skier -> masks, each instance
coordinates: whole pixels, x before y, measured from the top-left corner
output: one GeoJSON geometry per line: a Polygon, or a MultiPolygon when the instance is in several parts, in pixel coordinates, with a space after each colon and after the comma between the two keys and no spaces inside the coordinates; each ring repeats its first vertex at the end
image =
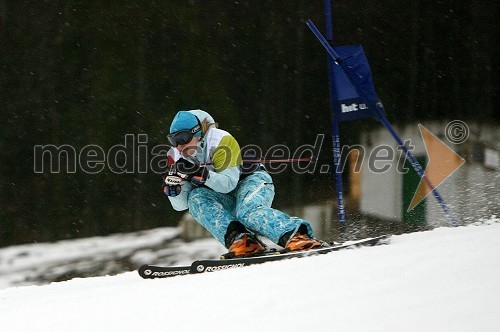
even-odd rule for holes
{"type": "Polygon", "coordinates": [[[302,219],[290,216],[270,207],[274,197],[274,187],[271,176],[267,173],[262,164],[253,164],[250,168],[242,163],[240,148],[235,138],[226,131],[217,128],[215,121],[207,112],[200,110],[178,111],[171,124],[168,139],[172,147],[167,154],[168,172],[164,174],[164,192],[168,197],[174,209],[180,211],[188,209],[192,216],[229,250],[224,258],[247,257],[261,253],[267,248],[257,235],[264,236],[289,251],[306,250],[323,246],[324,242],[313,238],[313,231],[309,223],[302,219]]]}

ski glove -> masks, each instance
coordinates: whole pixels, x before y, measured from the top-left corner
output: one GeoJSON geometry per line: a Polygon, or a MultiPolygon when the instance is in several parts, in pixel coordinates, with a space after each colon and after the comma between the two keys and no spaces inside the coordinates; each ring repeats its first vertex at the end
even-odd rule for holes
{"type": "Polygon", "coordinates": [[[180,183],[184,180],[174,171],[176,170],[172,167],[173,168],[163,175],[163,189],[164,193],[168,196],[174,197],[180,194],[182,188],[180,183]]]}
{"type": "Polygon", "coordinates": [[[176,163],[176,169],[179,176],[184,179],[191,182],[193,185],[198,186],[204,185],[209,177],[209,170],[205,166],[201,166],[185,159],[181,157],[176,163]]]}
{"type": "Polygon", "coordinates": [[[173,159],[169,156],[167,160],[168,167],[168,171],[163,174],[163,190],[166,195],[172,197],[178,196],[180,193],[182,188],[180,183],[184,180],[179,175],[176,170],[176,166],[174,164],[173,159]]]}

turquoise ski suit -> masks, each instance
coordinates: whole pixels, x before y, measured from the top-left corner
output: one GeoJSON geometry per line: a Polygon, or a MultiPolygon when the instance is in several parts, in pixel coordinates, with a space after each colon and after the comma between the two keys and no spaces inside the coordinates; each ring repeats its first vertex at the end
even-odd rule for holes
{"type": "MultiPolygon", "coordinates": [[[[271,208],[275,193],[275,189],[271,176],[261,167],[250,175],[241,176],[241,157],[240,148],[236,140],[226,131],[216,128],[213,118],[206,112],[199,110],[189,111],[196,115],[200,122],[207,121],[212,124],[198,143],[195,157],[199,163],[206,164],[209,169],[209,177],[204,186],[197,187],[186,181],[182,182],[180,195],[173,197],[168,197],[174,209],[180,211],[188,209],[194,219],[202,225],[221,243],[225,245],[225,237],[229,224],[233,221],[238,221],[251,232],[268,238],[276,244],[285,233],[289,233],[293,236],[301,226],[306,229],[309,235],[313,237],[313,230],[308,222],[300,218],[290,216],[278,210],[271,208]]],[[[173,148],[167,153],[175,162],[182,156],[177,149],[173,148]]]]}

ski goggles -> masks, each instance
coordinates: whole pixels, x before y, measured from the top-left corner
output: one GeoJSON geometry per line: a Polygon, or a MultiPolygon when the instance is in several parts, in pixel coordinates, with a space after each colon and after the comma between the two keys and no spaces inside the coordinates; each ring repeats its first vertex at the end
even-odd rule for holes
{"type": "Polygon", "coordinates": [[[190,129],[185,129],[177,131],[166,136],[169,142],[173,147],[177,147],[179,145],[183,145],[189,143],[197,132],[201,131],[201,126],[199,123],[190,129]]]}

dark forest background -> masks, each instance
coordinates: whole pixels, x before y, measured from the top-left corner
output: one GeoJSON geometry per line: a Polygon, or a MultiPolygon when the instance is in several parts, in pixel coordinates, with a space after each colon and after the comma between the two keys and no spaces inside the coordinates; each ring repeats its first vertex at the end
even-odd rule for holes
{"type": "MultiPolygon", "coordinates": [[[[34,173],[34,145],[72,145],[78,151],[88,144],[100,145],[106,152],[113,145],[124,144],[125,134],[147,134],[148,148],[165,143],[170,122],[177,110],[200,108],[207,111],[243,145],[257,144],[264,150],[275,144],[286,144],[292,151],[304,144],[314,144],[317,134],[326,134],[320,157],[320,164],[331,163],[331,135],[325,52],[304,23],[309,17],[324,31],[323,1],[292,0],[270,1],[0,1],[0,148],[2,155],[0,166],[0,246],[130,231],[175,224],[182,214],[172,210],[161,190],[161,177],[153,173],[115,174],[107,168],[98,174],[34,173]]],[[[499,66],[497,1],[462,1],[332,0],[335,44],[362,44],[370,62],[377,91],[385,106],[390,121],[397,124],[432,119],[455,119],[498,123],[498,86],[494,80],[499,66]]],[[[277,184],[276,206],[280,207],[332,199],[331,174],[312,174],[296,176],[289,169],[274,177],[277,184]]],[[[379,124],[365,121],[341,125],[343,144],[354,144],[362,132],[379,124]]]]}

